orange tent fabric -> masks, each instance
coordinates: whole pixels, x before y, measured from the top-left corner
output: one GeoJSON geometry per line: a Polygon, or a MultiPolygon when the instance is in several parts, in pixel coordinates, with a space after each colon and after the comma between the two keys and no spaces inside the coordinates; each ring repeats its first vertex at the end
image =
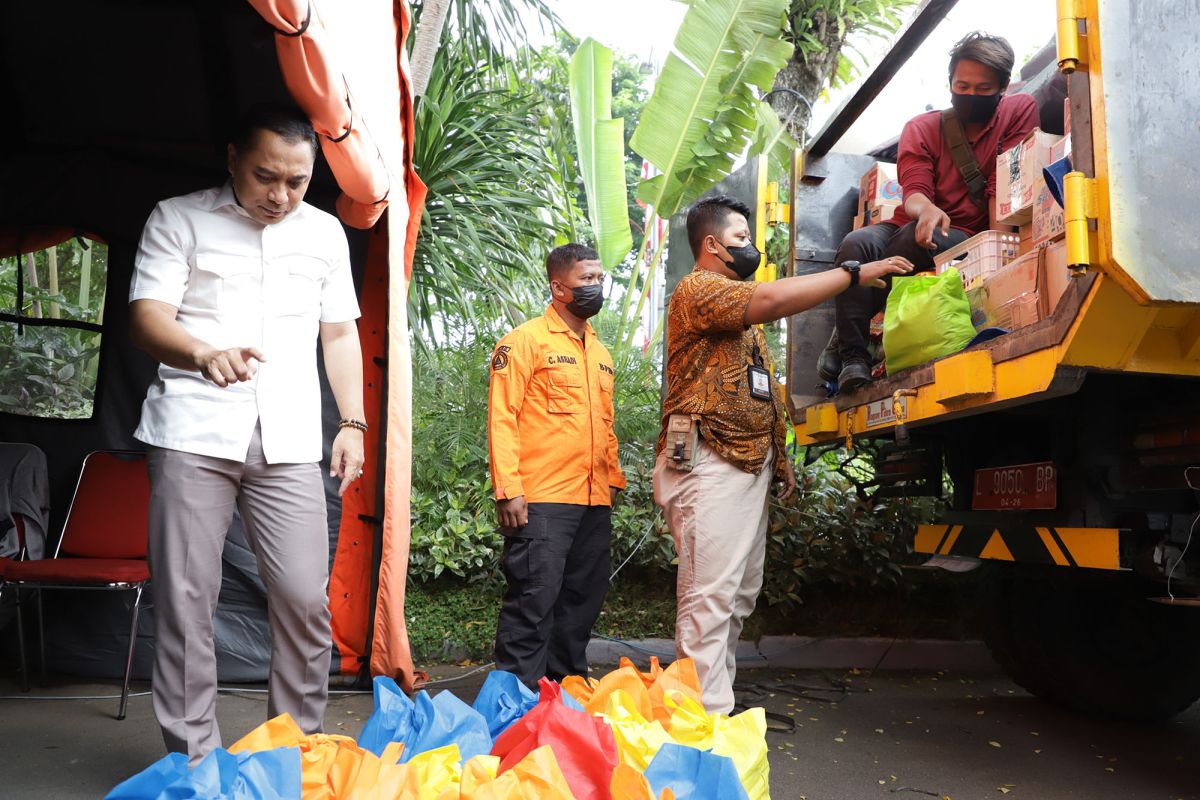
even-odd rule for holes
{"type": "Polygon", "coordinates": [[[414,115],[405,44],[412,22],[405,0],[317,4],[308,0],[247,0],[275,31],[276,50],[286,86],[319,133],[322,150],[342,192],[335,205],[343,223],[373,231],[364,281],[360,335],[363,345],[367,422],[373,432],[386,428],[385,454],[378,453],[377,442],[368,442],[366,477],[344,501],[339,543],[330,584],[330,602],[342,672],[356,673],[369,652],[371,674],[390,676],[410,692],[415,680],[403,612],[410,532],[409,511],[411,464],[411,361],[407,331],[407,288],[426,191],[412,164],[414,115]],[[370,576],[374,563],[379,563],[374,626],[370,632],[370,576]],[[382,552],[373,553],[373,524],[383,522],[382,552]],[[383,482],[372,480],[383,469],[383,482]]]}

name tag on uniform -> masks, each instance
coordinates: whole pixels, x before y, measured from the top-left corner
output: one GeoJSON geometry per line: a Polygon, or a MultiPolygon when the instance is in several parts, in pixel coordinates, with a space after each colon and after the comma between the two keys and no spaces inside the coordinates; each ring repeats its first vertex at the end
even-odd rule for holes
{"type": "Polygon", "coordinates": [[[756,399],[768,401],[771,400],[770,376],[766,369],[755,365],[749,365],[747,369],[748,375],[748,384],[751,396],[756,399]]]}

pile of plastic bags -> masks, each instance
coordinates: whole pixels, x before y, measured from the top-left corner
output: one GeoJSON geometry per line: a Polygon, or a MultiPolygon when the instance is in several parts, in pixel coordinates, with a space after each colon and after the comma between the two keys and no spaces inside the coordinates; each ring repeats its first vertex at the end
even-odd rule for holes
{"type": "Polygon", "coordinates": [[[434,697],[423,691],[410,700],[390,678],[374,680],[374,710],[358,738],[326,734],[305,735],[287,714],[267,722],[227,749],[213,751],[193,770],[182,754],[170,754],[112,790],[108,800],[174,800],[181,798],[244,800],[627,800],[769,800],[766,728],[763,709],[752,709],[732,717],[704,712],[694,665],[684,658],[663,669],[655,659],[646,674],[624,658],[619,668],[597,680],[570,676],[562,685],[543,679],[537,696],[509,673],[491,672],[472,707],[445,690],[434,697]]]}

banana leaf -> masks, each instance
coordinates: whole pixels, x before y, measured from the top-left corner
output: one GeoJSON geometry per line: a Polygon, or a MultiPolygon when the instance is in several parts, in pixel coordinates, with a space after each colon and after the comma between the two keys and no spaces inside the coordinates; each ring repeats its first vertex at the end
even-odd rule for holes
{"type": "Polygon", "coordinates": [[[580,44],[571,60],[569,70],[572,115],[579,156],[580,170],[588,200],[589,215],[603,266],[610,268],[620,263],[633,247],[628,211],[624,161],[624,119],[611,119],[612,51],[589,37],[580,44]]]}

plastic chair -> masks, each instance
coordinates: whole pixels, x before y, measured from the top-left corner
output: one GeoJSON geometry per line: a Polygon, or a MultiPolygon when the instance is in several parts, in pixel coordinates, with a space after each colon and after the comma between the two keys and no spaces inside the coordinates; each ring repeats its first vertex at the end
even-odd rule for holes
{"type": "MultiPolygon", "coordinates": [[[[41,623],[41,591],[64,589],[132,591],[135,595],[131,615],[129,647],[117,720],[125,719],[141,596],[151,577],[147,560],[149,484],[144,453],[96,451],[85,458],[61,537],[53,556],[48,559],[7,563],[2,580],[18,589],[17,612],[19,631],[23,628],[20,589],[38,589],[39,642],[43,675],[45,670],[44,633],[41,623]]],[[[19,634],[20,660],[25,690],[28,686],[24,637],[19,634]]]]}

